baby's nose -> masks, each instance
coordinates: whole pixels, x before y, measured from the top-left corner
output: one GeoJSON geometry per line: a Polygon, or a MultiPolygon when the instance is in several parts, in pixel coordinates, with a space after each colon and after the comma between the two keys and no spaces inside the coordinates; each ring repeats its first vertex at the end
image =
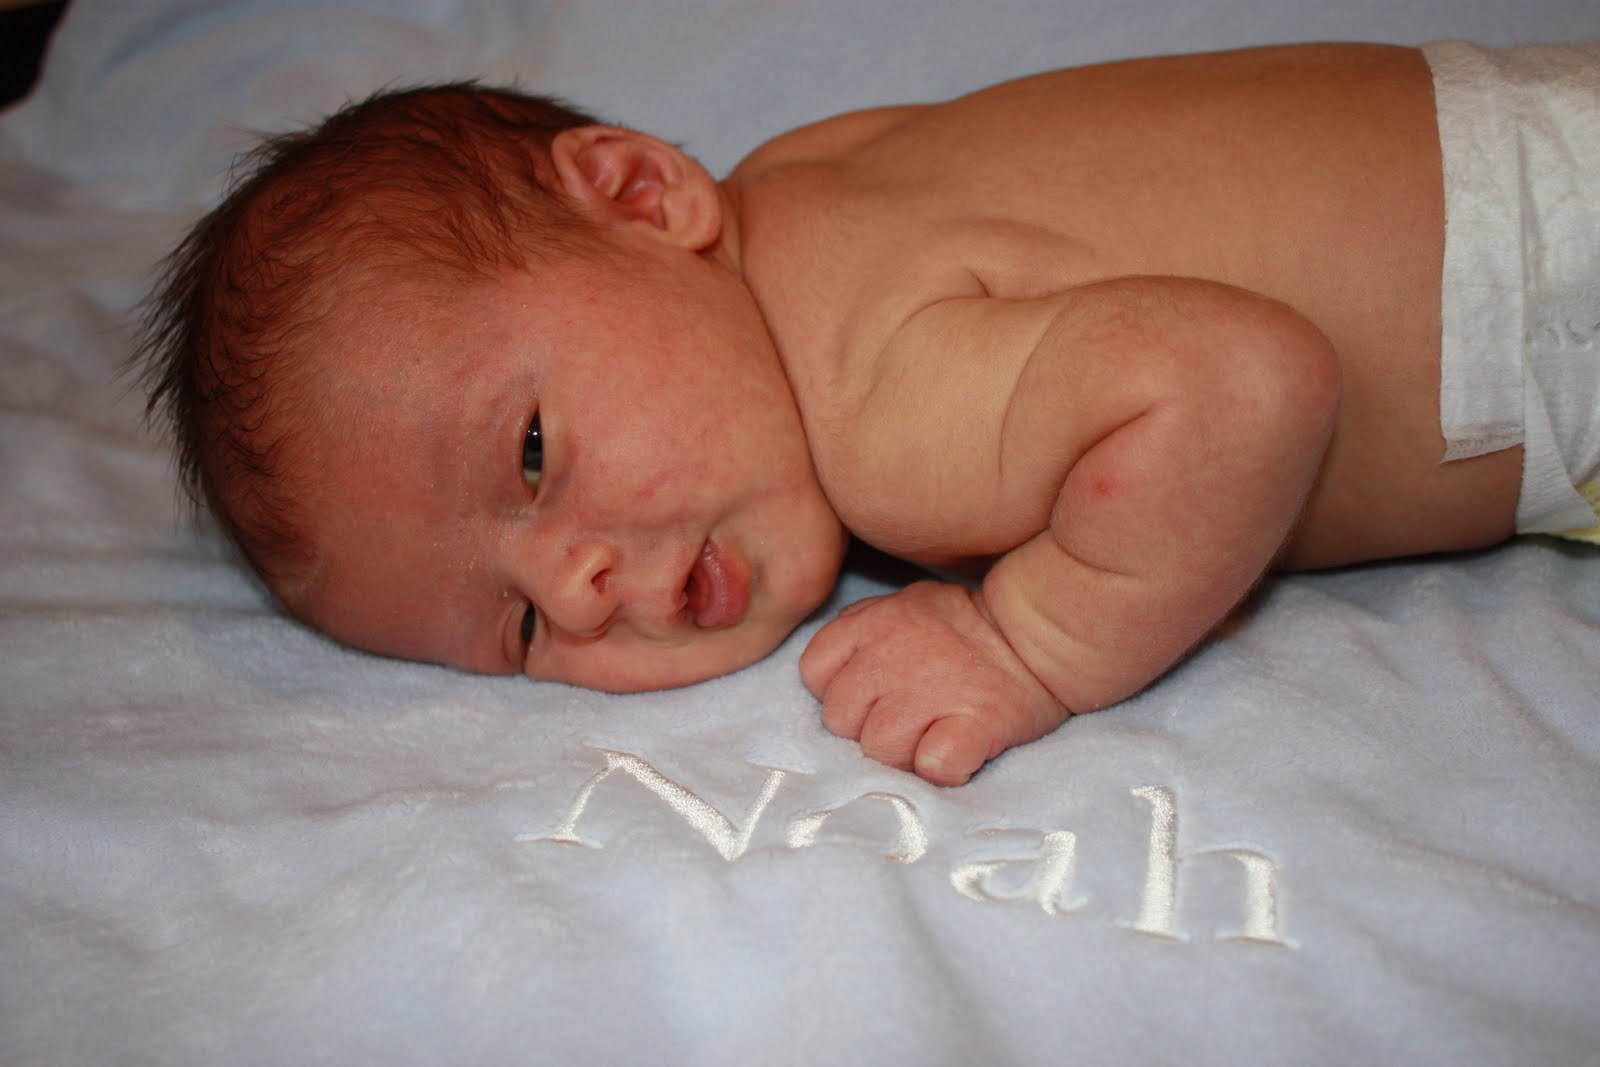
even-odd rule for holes
{"type": "Polygon", "coordinates": [[[612,547],[596,539],[570,546],[546,582],[535,608],[544,612],[548,623],[573,636],[594,637],[602,635],[612,624],[618,605],[618,593],[614,579],[617,555],[612,547]]]}

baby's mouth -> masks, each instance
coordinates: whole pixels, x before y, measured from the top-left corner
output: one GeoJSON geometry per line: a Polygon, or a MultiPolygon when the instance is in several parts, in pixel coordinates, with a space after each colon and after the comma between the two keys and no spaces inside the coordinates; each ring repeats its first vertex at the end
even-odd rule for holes
{"type": "Polygon", "coordinates": [[[734,625],[742,619],[748,607],[749,593],[748,571],[742,560],[708,540],[690,571],[685,588],[686,605],[692,621],[699,629],[714,630],[734,625]]]}

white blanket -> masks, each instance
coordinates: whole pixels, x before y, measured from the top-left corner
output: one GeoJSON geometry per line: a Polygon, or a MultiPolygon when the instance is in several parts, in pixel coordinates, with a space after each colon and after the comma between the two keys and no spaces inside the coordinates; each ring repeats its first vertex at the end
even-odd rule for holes
{"type": "MultiPolygon", "coordinates": [[[[678,692],[621,697],[377,660],[340,649],[278,616],[209,530],[185,525],[162,441],[141,429],[139,400],[113,374],[131,348],[129,316],[160,256],[219,190],[222,170],[253,133],[309,120],[381,85],[441,77],[512,78],[681,142],[721,171],[767,135],[838,109],[949,95],[1031,70],[1121,56],[1296,39],[1569,38],[1600,35],[1593,0],[1453,0],[1344,5],[1318,0],[573,0],[75,1],[33,98],[0,123],[0,1064],[1597,1063],[1600,1044],[1600,553],[1535,539],[1484,555],[1274,580],[1226,632],[1145,695],[1004,756],[965,788],[943,791],[873,763],[824,731],[794,666],[810,628],[746,672],[678,692]]],[[[827,610],[896,580],[861,570],[827,610]]]]}

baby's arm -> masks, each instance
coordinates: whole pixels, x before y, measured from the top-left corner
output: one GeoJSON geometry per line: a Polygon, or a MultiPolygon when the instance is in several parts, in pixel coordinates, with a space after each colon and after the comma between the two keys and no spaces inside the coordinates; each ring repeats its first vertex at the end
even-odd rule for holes
{"type": "MultiPolygon", "coordinates": [[[[1170,278],[1131,278],[1099,283],[1039,300],[959,299],[932,305],[903,326],[884,357],[892,363],[938,346],[991,344],[1005,337],[1031,345],[999,415],[992,514],[1034,509],[1037,533],[1001,556],[977,591],[926,582],[842,616],[819,633],[801,663],[806,682],[823,700],[825,722],[875,756],[942,783],[959,783],[1003,749],[1040,736],[1074,713],[1098,709],[1137,692],[1176,662],[1246,593],[1287,540],[1316,476],[1337,415],[1338,361],[1322,332],[1290,308],[1252,293],[1209,282],[1170,278]]],[[[882,427],[908,456],[948,425],[949,411],[930,416],[925,412],[882,427]]],[[[974,350],[979,363],[1018,366],[974,350]]]]}

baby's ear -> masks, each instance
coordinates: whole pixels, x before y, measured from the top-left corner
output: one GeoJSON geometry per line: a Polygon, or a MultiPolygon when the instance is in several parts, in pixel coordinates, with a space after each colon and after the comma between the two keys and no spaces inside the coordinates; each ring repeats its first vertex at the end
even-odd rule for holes
{"type": "Polygon", "coordinates": [[[721,231],[721,200],[716,183],[700,163],[676,147],[641,132],[599,125],[564,130],[552,141],[551,154],[563,190],[600,221],[642,226],[676,244],[698,251],[714,243],[721,231]]]}

